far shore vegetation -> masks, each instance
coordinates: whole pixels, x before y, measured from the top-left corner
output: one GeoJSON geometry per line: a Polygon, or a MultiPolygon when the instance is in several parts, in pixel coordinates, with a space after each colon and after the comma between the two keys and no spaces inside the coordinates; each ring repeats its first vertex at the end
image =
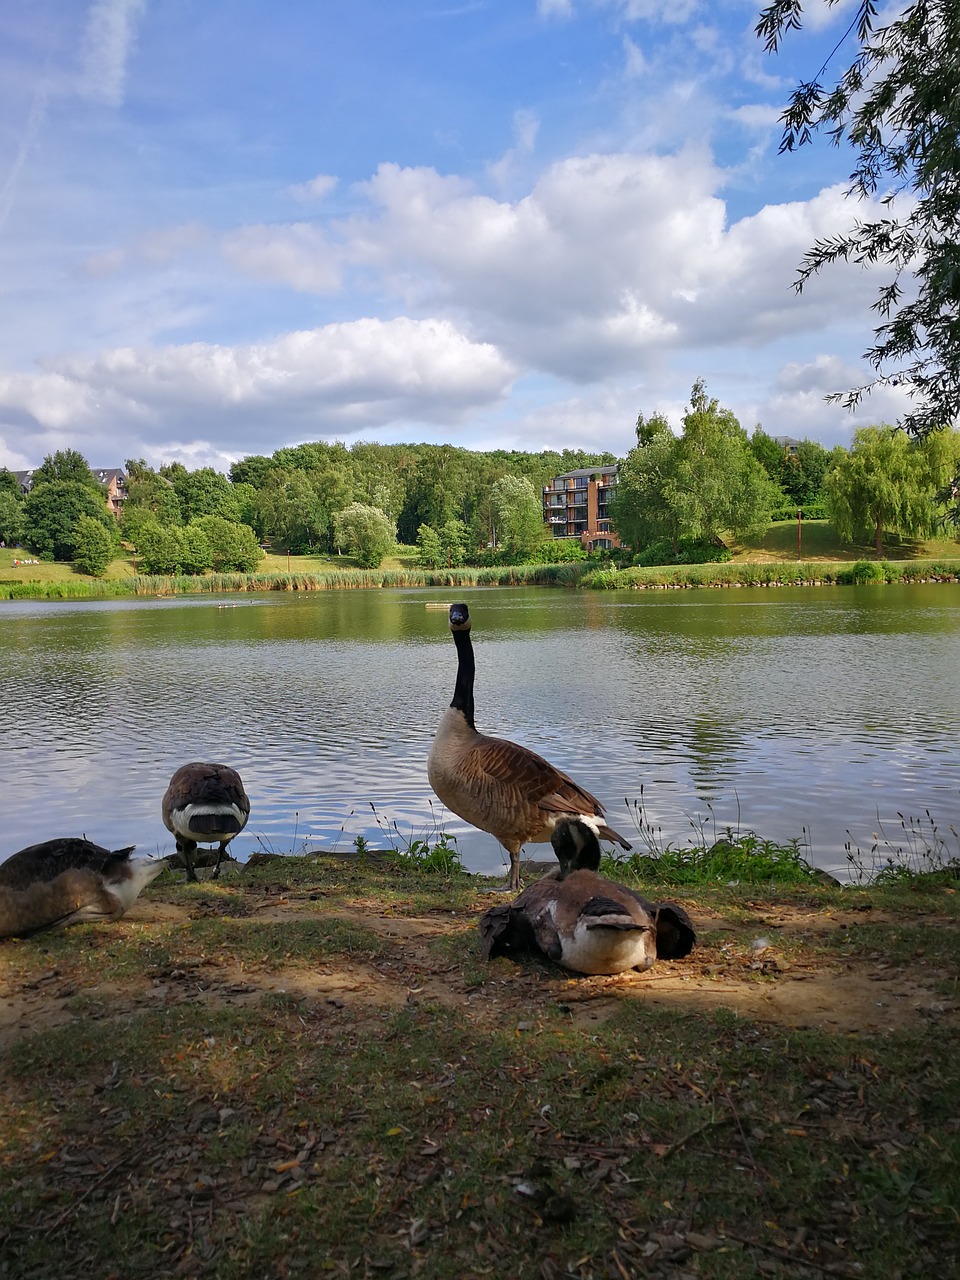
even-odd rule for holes
{"type": "Polygon", "coordinates": [[[636,445],[622,458],[579,450],[478,452],[446,445],[304,444],[238,460],[226,476],[212,469],[127,459],[125,472],[94,472],[77,450],[60,450],[21,478],[0,467],[0,598],[53,598],[379,587],[442,587],[516,585],[648,589],[953,579],[960,564],[960,432],[945,428],[915,440],[888,424],[859,428],[849,449],[746,430],[696,381],[678,434],[660,414],[636,419],[636,445]],[[555,482],[570,501],[548,503],[555,482]],[[120,475],[124,491],[103,493],[120,475]]]}
{"type": "Polygon", "coordinates": [[[112,560],[101,577],[77,572],[69,562],[13,563],[22,553],[8,548],[0,554],[0,599],[73,599],[242,592],[295,591],[391,587],[555,586],[600,589],[640,589],[708,588],[939,581],[960,579],[960,545],[954,539],[894,540],[882,560],[875,559],[869,546],[840,543],[828,521],[803,521],[801,529],[801,558],[797,557],[797,520],[772,524],[761,538],[734,543],[729,559],[721,563],[618,567],[612,562],[581,562],[427,569],[419,567],[415,548],[398,547],[377,569],[362,569],[348,556],[266,554],[256,572],[191,575],[150,575],[139,573],[136,554],[126,550],[112,560]]]}

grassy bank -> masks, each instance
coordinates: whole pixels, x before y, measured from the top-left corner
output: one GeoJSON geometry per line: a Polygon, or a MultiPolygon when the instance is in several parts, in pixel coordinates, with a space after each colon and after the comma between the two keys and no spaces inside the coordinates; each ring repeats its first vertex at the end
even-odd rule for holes
{"type": "Polygon", "coordinates": [[[0,599],[76,599],[124,596],[265,591],[313,591],[377,587],[580,586],[595,589],[650,589],[953,580],[960,575],[960,547],[956,540],[911,541],[893,538],[885,558],[877,562],[868,546],[839,544],[831,525],[824,521],[808,521],[803,525],[802,542],[805,558],[798,562],[795,523],[773,524],[763,538],[751,543],[731,543],[732,559],[722,564],[661,566],[618,570],[585,563],[435,570],[418,569],[415,548],[401,547],[376,570],[358,569],[347,556],[291,556],[269,553],[256,573],[162,577],[137,574],[135,558],[129,552],[113,562],[102,580],[75,573],[69,564],[42,564],[0,567],[0,599]]]}
{"type": "Polygon", "coordinates": [[[494,900],[482,879],[423,877],[391,860],[319,857],[231,869],[219,884],[157,881],[123,921],[0,946],[0,1275],[30,1278],[215,1276],[516,1277],[520,1280],[615,1277],[874,1276],[941,1274],[952,1267],[960,1201],[959,895],[926,887],[688,886],[676,893],[694,919],[700,941],[691,958],[615,979],[577,979],[541,961],[481,963],[475,919],[494,900]]]}
{"type": "Polygon", "coordinates": [[[583,574],[580,586],[603,590],[617,589],[726,588],[872,583],[956,581],[960,575],[960,558],[934,560],[830,562],[729,562],[721,564],[657,567],[634,567],[626,569],[594,569],[583,574]]]}

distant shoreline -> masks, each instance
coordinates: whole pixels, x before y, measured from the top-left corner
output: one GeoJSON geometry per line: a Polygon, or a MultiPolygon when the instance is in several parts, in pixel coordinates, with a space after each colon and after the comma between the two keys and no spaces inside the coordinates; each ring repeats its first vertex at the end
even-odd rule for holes
{"type": "Polygon", "coordinates": [[[960,581],[960,558],[909,561],[748,562],[614,569],[579,563],[443,570],[394,569],[378,570],[347,569],[315,573],[283,572],[162,577],[141,575],[98,581],[72,577],[51,581],[0,580],[0,600],[76,600],[209,594],[243,594],[275,591],[302,592],[355,589],[510,586],[548,586],[602,590],[649,590],[883,584],[894,583],[955,583],[960,581]]]}

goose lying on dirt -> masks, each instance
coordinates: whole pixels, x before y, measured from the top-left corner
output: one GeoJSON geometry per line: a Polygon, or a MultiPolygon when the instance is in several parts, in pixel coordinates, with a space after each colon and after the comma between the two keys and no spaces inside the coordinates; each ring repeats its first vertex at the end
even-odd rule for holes
{"type": "Polygon", "coordinates": [[[0,887],[0,937],[25,936],[42,931],[95,921],[117,919],[126,912],[146,886],[165,869],[166,863],[163,859],[131,858],[125,850],[100,871],[87,867],[71,867],[50,879],[38,879],[23,888],[0,887]]]}
{"type": "Polygon", "coordinates": [[[595,820],[598,835],[629,850],[632,845],[604,822],[604,810],[598,799],[534,751],[513,742],[477,732],[474,721],[475,658],[470,632],[471,626],[467,604],[457,603],[449,607],[449,624],[459,657],[453,699],[441,718],[428,759],[428,776],[431,786],[444,805],[472,825],[495,836],[510,857],[510,889],[515,892],[520,888],[520,854],[523,844],[548,842],[559,819],[579,816],[595,820]]]}
{"type": "Polygon", "coordinates": [[[658,959],[679,959],[689,954],[695,943],[695,931],[684,909],[672,903],[652,904],[629,888],[596,874],[601,861],[597,824],[588,818],[558,819],[551,839],[561,866],[524,890],[512,904],[494,907],[485,912],[479,922],[485,960],[501,954],[540,953],[570,971],[590,975],[613,974],[632,968],[646,970],[658,959]]]}
{"type": "Polygon", "coordinates": [[[39,881],[51,881],[69,869],[89,869],[98,873],[116,863],[128,860],[136,846],[111,851],[83,837],[60,837],[25,847],[0,863],[0,886],[17,890],[25,889],[39,881]]]}

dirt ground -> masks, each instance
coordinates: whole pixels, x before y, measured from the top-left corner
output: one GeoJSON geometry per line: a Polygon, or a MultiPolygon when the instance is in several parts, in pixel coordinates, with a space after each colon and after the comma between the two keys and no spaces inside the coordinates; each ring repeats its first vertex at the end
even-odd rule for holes
{"type": "MultiPolygon", "coordinates": [[[[537,1010],[560,1005],[577,1023],[601,1022],[629,1000],[688,1010],[730,1009],[745,1018],[795,1027],[815,1027],[855,1035],[926,1025],[956,1026],[960,1018],[960,1005],[937,991],[938,971],[919,959],[908,967],[889,963],[880,953],[847,957],[821,945],[829,934],[887,919],[876,909],[847,912],[795,907],[761,909],[744,924],[691,912],[700,939],[692,955],[681,961],[656,964],[650,971],[605,978],[577,977],[537,959],[519,965],[501,958],[486,970],[460,962],[455,949],[435,947],[435,939],[463,936],[463,957],[475,954],[477,912],[501,898],[479,896],[475,911],[417,916],[380,914],[374,908],[328,911],[305,894],[247,891],[240,912],[234,899],[229,908],[234,923],[279,922],[323,913],[370,930],[390,945],[377,961],[347,957],[265,966],[233,962],[216,953],[192,952],[186,930],[176,966],[111,983],[78,977],[52,962],[48,969],[36,965],[36,944],[0,942],[0,1050],[21,1036],[73,1020],[72,998],[86,994],[116,1017],[138,1008],[163,1007],[188,1002],[236,1007],[281,993],[292,1001],[354,1008],[355,1013],[429,1000],[459,1007],[477,1021],[532,1017],[537,1010]]],[[[154,889],[120,921],[96,928],[140,935],[167,934],[170,926],[202,916],[225,914],[222,901],[201,896],[188,903],[166,899],[154,889]]]]}

